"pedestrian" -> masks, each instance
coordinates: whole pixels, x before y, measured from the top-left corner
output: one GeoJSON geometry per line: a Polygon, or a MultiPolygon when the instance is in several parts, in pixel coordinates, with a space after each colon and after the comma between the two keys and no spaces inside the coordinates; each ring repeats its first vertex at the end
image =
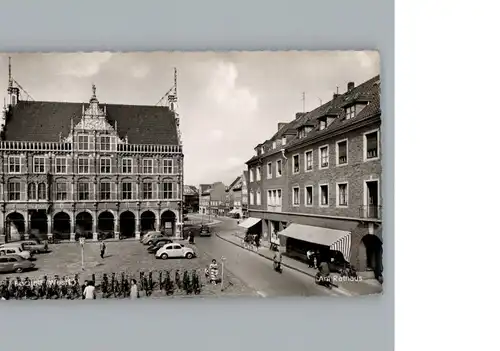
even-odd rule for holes
{"type": "Polygon", "coordinates": [[[139,293],[137,285],[137,281],[134,279],[131,280],[130,295],[130,299],[134,299],[139,298],[139,293]]]}
{"type": "Polygon", "coordinates": [[[308,263],[308,267],[310,268],[314,268],[315,263],[314,260],[313,255],[314,257],[314,251],[310,249],[306,252],[306,254],[308,263]]]}
{"type": "Polygon", "coordinates": [[[313,256],[313,266],[316,270],[318,268],[319,260],[319,251],[317,250],[313,253],[312,258],[313,256]]]}
{"type": "Polygon", "coordinates": [[[260,236],[258,235],[256,235],[254,239],[254,243],[256,248],[256,250],[258,250],[260,245],[260,236]]]}
{"type": "Polygon", "coordinates": [[[83,295],[84,295],[84,299],[96,299],[96,295],[95,288],[93,281],[91,281],[87,283],[87,285],[84,290],[83,295]]]}
{"type": "Polygon", "coordinates": [[[106,248],[105,242],[102,239],[100,247],[100,255],[101,259],[103,259],[105,254],[106,248]]]}

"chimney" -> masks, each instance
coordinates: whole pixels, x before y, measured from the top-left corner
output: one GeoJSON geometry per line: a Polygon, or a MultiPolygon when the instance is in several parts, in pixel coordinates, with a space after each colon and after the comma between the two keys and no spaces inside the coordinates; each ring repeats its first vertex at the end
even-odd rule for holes
{"type": "Polygon", "coordinates": [[[340,96],[340,94],[338,93],[334,93],[333,96],[333,100],[334,100],[340,96]]]}
{"type": "Polygon", "coordinates": [[[347,86],[347,90],[348,92],[352,90],[353,88],[354,90],[355,84],[354,82],[348,82],[347,86]]]}
{"type": "Polygon", "coordinates": [[[306,114],[305,112],[297,112],[296,115],[296,119],[298,119],[306,114]]]}
{"type": "Polygon", "coordinates": [[[282,128],[288,124],[289,123],[279,122],[278,125],[278,131],[282,129],[282,128]]]}

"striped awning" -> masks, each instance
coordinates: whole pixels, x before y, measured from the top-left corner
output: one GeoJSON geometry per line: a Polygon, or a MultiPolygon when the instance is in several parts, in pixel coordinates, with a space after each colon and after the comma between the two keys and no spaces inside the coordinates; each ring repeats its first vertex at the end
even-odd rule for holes
{"type": "Polygon", "coordinates": [[[348,262],[350,258],[351,242],[351,231],[346,231],[327,228],[311,226],[291,223],[287,228],[277,234],[284,236],[329,247],[332,250],[340,251],[348,262]]]}
{"type": "Polygon", "coordinates": [[[260,222],[261,220],[262,219],[258,218],[249,217],[237,225],[240,227],[248,229],[260,222]]]}

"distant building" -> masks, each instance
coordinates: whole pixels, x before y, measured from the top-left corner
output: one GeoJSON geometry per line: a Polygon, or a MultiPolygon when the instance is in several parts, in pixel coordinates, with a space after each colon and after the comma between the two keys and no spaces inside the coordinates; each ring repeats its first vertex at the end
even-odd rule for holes
{"type": "Polygon", "coordinates": [[[199,193],[198,189],[194,186],[188,185],[184,185],[184,212],[187,213],[195,213],[199,212],[199,193]]]}
{"type": "Polygon", "coordinates": [[[198,189],[199,195],[199,213],[205,215],[205,214],[209,214],[210,200],[210,194],[211,184],[200,184],[198,189]]]}
{"type": "Polygon", "coordinates": [[[227,187],[226,194],[227,204],[225,214],[239,218],[243,218],[242,201],[242,175],[240,175],[227,187]]]}
{"type": "Polygon", "coordinates": [[[332,100],[308,113],[298,113],[292,122],[278,124],[277,132],[269,139],[255,148],[255,155],[247,162],[249,175],[249,219],[241,224],[252,231],[261,234],[264,239],[282,245],[290,256],[304,259],[307,249],[318,249],[325,255],[347,260],[359,270],[374,270],[376,275],[382,272],[382,238],[381,234],[382,214],[381,144],[380,77],[376,76],[356,87],[350,82],[344,95],[335,94],[332,100]]]}

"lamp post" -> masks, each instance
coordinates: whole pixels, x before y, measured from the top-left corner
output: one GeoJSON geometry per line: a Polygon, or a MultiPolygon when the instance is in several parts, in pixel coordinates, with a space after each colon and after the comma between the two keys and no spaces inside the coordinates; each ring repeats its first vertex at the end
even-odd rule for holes
{"type": "Polygon", "coordinates": [[[79,240],[81,248],[81,268],[83,272],[85,270],[84,265],[84,249],[85,239],[84,237],[80,237],[79,240]]]}
{"type": "Polygon", "coordinates": [[[221,291],[224,291],[224,262],[226,258],[223,255],[221,258],[221,291]]]}

